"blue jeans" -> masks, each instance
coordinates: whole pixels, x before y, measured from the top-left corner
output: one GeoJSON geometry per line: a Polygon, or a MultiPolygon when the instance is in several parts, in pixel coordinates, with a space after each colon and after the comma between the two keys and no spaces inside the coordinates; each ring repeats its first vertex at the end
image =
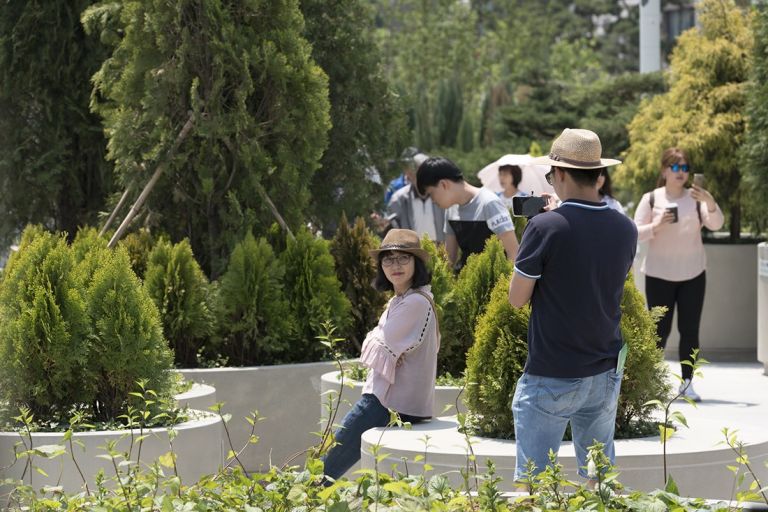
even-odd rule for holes
{"type": "MultiPolygon", "coordinates": [[[[389,410],[381,404],[378,398],[372,394],[363,394],[360,399],[346,415],[343,420],[340,428],[335,432],[334,436],[336,443],[323,458],[325,475],[335,480],[348,471],[361,457],[361,437],[364,432],[372,428],[385,426],[389,424],[390,418],[389,410]]],[[[400,414],[400,418],[404,422],[416,423],[429,418],[418,417],[400,414]]]]}
{"type": "Polygon", "coordinates": [[[604,452],[613,465],[615,456],[613,439],[618,398],[623,374],[613,369],[595,376],[580,378],[558,378],[538,376],[524,373],[518,381],[512,404],[515,425],[516,447],[516,461],[515,480],[525,479],[527,461],[532,459],[535,464],[534,475],[542,472],[549,463],[548,453],[550,449],[557,453],[567,426],[570,420],[579,475],[587,479],[587,459],[588,447],[598,441],[605,445],[604,452]]]}

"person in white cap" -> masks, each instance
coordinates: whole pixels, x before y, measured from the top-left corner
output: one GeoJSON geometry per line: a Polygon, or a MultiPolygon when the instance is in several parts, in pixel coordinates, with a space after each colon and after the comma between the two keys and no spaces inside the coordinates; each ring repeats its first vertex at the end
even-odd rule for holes
{"type": "Polygon", "coordinates": [[[528,336],[528,356],[523,374],[518,381],[513,400],[517,456],[515,478],[522,482],[528,477],[527,464],[533,460],[535,476],[549,464],[549,451],[558,452],[566,427],[570,423],[580,476],[587,478],[587,449],[597,441],[604,445],[605,454],[614,462],[614,425],[626,351],[620,332],[621,300],[625,281],[635,256],[638,231],[631,220],[599,200],[598,178],[604,168],[621,162],[602,158],[601,140],[589,130],[567,129],[554,141],[549,156],[534,159],[531,163],[551,165],[547,178],[562,202],[559,207],[531,217],[521,241],[509,290],[509,301],[516,308],[531,302],[528,336]]]}

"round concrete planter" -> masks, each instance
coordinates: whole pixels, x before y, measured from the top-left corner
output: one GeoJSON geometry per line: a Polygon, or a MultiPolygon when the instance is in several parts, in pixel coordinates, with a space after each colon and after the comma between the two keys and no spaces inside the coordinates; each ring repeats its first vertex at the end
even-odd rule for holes
{"type": "MultiPolygon", "coordinates": [[[[341,388],[340,371],[334,371],[323,374],[321,378],[321,418],[327,418],[330,402],[330,398],[334,408],[340,392],[341,399],[336,416],[336,422],[340,423],[343,418],[355,402],[360,398],[364,382],[345,379],[343,388],[341,388]]],[[[433,416],[437,417],[446,414],[454,414],[457,410],[457,399],[461,391],[461,387],[453,386],[436,386],[433,407],[433,416]]],[[[458,400],[458,412],[463,413],[467,411],[462,399],[458,400]]]]}
{"type": "Polygon", "coordinates": [[[178,394],[174,397],[179,408],[184,408],[207,411],[216,404],[216,391],[214,387],[206,384],[193,383],[191,389],[183,393],[178,394]]]}
{"type": "MultiPolygon", "coordinates": [[[[736,454],[724,442],[723,428],[736,429],[739,440],[743,442],[752,467],[762,482],[768,482],[768,431],[765,427],[765,420],[768,416],[768,379],[762,373],[762,366],[754,363],[746,364],[723,363],[705,366],[703,379],[697,380],[696,388],[705,399],[696,408],[684,402],[675,403],[672,409],[683,412],[690,428],[680,428],[667,443],[667,464],[669,473],[677,483],[680,490],[685,496],[700,496],[728,500],[733,493],[734,475],[726,466],[735,464],[736,454]]],[[[428,423],[414,425],[412,429],[371,429],[362,435],[361,466],[370,469],[375,466],[370,449],[377,444],[388,457],[377,466],[388,473],[392,465],[399,465],[403,471],[403,460],[407,460],[410,473],[419,472],[425,462],[434,468],[434,473],[446,473],[456,486],[462,479],[457,469],[466,467],[469,454],[467,439],[458,431],[456,417],[440,417],[428,423]],[[425,446],[425,435],[429,440],[429,447],[425,446]],[[417,455],[425,458],[415,463],[417,455]]],[[[620,473],[619,480],[629,488],[647,491],[664,487],[662,445],[658,437],[616,441],[616,465],[620,473]]],[[[478,470],[485,471],[487,459],[492,459],[501,478],[500,488],[505,491],[514,490],[515,441],[471,436],[472,452],[477,458],[478,470]]],[[[566,441],[560,448],[559,461],[571,479],[578,481],[575,455],[572,443],[566,441]]]]}
{"type": "MultiPolygon", "coordinates": [[[[222,463],[221,419],[209,412],[195,411],[199,418],[176,425],[174,429],[178,434],[173,441],[173,449],[177,457],[177,466],[181,480],[186,484],[194,483],[203,475],[216,473],[222,463]]],[[[96,474],[102,469],[108,477],[115,475],[111,461],[97,456],[106,454],[105,447],[108,442],[115,441],[117,452],[128,452],[131,445],[131,431],[117,431],[92,431],[75,433],[72,438],[82,443],[84,447],[73,444],[75,458],[89,486],[93,489],[96,474]]],[[[33,458],[32,465],[43,470],[47,477],[34,470],[27,470],[23,482],[37,489],[47,486],[61,485],[66,492],[79,492],[84,485],[69,452],[49,460],[39,456],[33,458]]],[[[22,440],[29,445],[29,438],[22,438],[18,432],[0,432],[0,468],[6,468],[0,472],[0,477],[21,480],[27,458],[23,457],[15,461],[14,449],[20,451],[24,450],[22,445],[17,446],[22,440]]],[[[142,443],[140,464],[150,464],[169,451],[168,428],[153,428],[143,431],[148,436],[142,443]]],[[[48,445],[64,445],[62,432],[33,432],[31,436],[33,447],[48,445]]],[[[138,446],[135,442],[130,459],[135,461],[138,454],[138,446]]],[[[133,430],[133,436],[137,438],[140,432],[133,430]]],[[[172,470],[165,468],[166,474],[172,474],[172,470]]]]}
{"type": "MultiPolygon", "coordinates": [[[[233,416],[227,425],[235,450],[239,450],[248,444],[252,426],[244,419],[255,409],[263,419],[256,424],[255,433],[259,438],[259,443],[249,445],[239,457],[248,471],[255,472],[269,471],[270,465],[280,465],[292,458],[294,464],[300,464],[304,460],[302,455],[295,456],[318,442],[317,436],[311,433],[319,430],[319,418],[317,403],[321,375],[335,368],[335,362],[317,362],[313,363],[234,368],[190,369],[177,370],[185,379],[214,386],[216,393],[216,401],[224,403],[223,412],[233,416]]],[[[222,439],[225,451],[231,449],[225,434],[222,439]]]]}

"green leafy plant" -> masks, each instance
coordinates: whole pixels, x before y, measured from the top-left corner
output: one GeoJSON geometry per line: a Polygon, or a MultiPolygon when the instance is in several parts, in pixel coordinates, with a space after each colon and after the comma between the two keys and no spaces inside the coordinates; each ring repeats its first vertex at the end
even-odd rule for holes
{"type": "Polygon", "coordinates": [[[88,313],[90,337],[88,367],[97,384],[94,406],[94,415],[100,419],[115,418],[128,405],[130,394],[138,382],[143,382],[161,396],[167,396],[171,386],[170,369],[172,365],[173,356],[163,336],[162,326],[157,308],[137,277],[132,271],[127,251],[118,248],[104,255],[101,264],[94,274],[86,295],[86,308],[88,313]]]}
{"type": "Polygon", "coordinates": [[[509,277],[503,274],[498,280],[494,288],[485,313],[479,318],[475,332],[475,342],[470,349],[467,358],[466,377],[467,383],[465,400],[469,411],[468,422],[472,430],[481,435],[492,437],[514,438],[514,422],[511,410],[512,399],[517,381],[523,371],[527,354],[527,333],[530,310],[528,306],[518,309],[511,306],[508,299],[509,277]]]}
{"type": "Polygon", "coordinates": [[[73,256],[63,236],[52,235],[37,227],[31,227],[24,231],[18,253],[12,256],[5,269],[0,288],[0,400],[9,403],[9,409],[15,411],[25,405],[33,415],[40,417],[65,416],[70,409],[84,403],[92,403],[97,385],[88,366],[90,351],[90,326],[84,292],[79,285],[73,256]]]}
{"type": "MultiPolygon", "coordinates": [[[[173,350],[175,363],[182,367],[198,367],[198,354],[210,341],[215,328],[215,319],[213,313],[213,296],[207,279],[195,259],[187,239],[172,246],[167,240],[160,240],[149,255],[144,284],[145,288],[160,312],[165,337],[173,350]]],[[[208,350],[213,350],[209,345],[208,350]]]]}
{"type": "Polygon", "coordinates": [[[119,241],[118,245],[124,247],[128,253],[132,268],[136,275],[143,279],[145,275],[150,254],[155,244],[155,238],[149,230],[145,228],[141,228],[128,234],[119,241]]]}
{"type": "Polygon", "coordinates": [[[438,373],[446,372],[456,376],[461,375],[465,368],[467,353],[474,342],[474,331],[477,321],[485,311],[494,286],[502,276],[509,276],[512,271],[512,264],[507,259],[502,245],[497,237],[490,237],[483,252],[469,257],[467,263],[461,271],[450,294],[445,297],[443,307],[443,322],[441,326],[441,347],[438,356],[438,373]]]}
{"type": "MultiPolygon", "coordinates": [[[[476,433],[489,437],[514,438],[514,422],[511,405],[517,380],[522,373],[527,356],[527,335],[529,307],[515,309],[508,302],[508,277],[502,276],[497,283],[485,312],[477,322],[474,345],[468,354],[466,400],[469,412],[467,424],[476,433]]],[[[668,369],[656,344],[655,324],[661,311],[649,312],[646,308],[642,296],[634,285],[633,277],[629,275],[625,283],[621,306],[622,310],[621,328],[622,334],[629,347],[617,409],[616,426],[616,438],[648,437],[658,430],[653,417],[654,412],[663,407],[661,402],[669,397],[668,369]]]]}
{"type": "Polygon", "coordinates": [[[66,424],[73,412],[82,411],[90,421],[117,421],[133,401],[130,394],[138,381],[146,382],[162,396],[169,396],[171,387],[169,371],[172,356],[163,338],[157,310],[131,269],[125,249],[110,250],[93,229],[82,230],[69,247],[63,234],[59,237],[32,226],[24,233],[19,251],[10,261],[0,285],[0,355],[1,401],[7,402],[9,411],[25,406],[41,425],[66,424]]]}
{"type": "MultiPolygon", "coordinates": [[[[664,481],[666,486],[675,486],[674,481],[668,471],[667,464],[667,445],[668,441],[674,434],[679,426],[688,427],[687,421],[684,415],[679,411],[672,411],[671,409],[676,400],[683,399],[691,405],[696,407],[696,402],[691,398],[685,395],[685,393],[691,381],[685,386],[680,386],[678,392],[665,400],[651,400],[645,405],[663,409],[663,420],[657,424],[663,449],[662,456],[664,481]]],[[[700,366],[709,362],[699,356],[699,349],[693,349],[690,360],[683,361],[681,363],[692,367],[693,375],[701,377],[700,366]]],[[[684,380],[682,376],[673,373],[672,375],[683,385],[684,380]]]]}
{"type": "Polygon", "coordinates": [[[295,239],[288,239],[285,251],[280,254],[279,258],[285,270],[283,280],[286,297],[290,306],[291,316],[296,326],[295,336],[291,339],[290,362],[303,362],[316,361],[327,355],[322,346],[315,342],[317,336],[323,333],[322,321],[331,321],[340,334],[348,331],[350,324],[350,302],[343,292],[334,267],[334,261],[329,250],[329,243],[325,240],[315,237],[306,229],[302,229],[296,233],[295,239]]]}
{"type": "Polygon", "coordinates": [[[239,366],[271,364],[283,361],[294,333],[295,326],[291,320],[291,312],[282,283],[284,268],[264,238],[257,240],[250,233],[233,250],[227,269],[219,283],[217,311],[221,352],[232,365],[239,366]]]}
{"type": "Polygon", "coordinates": [[[343,214],[338,228],[330,244],[330,251],[334,259],[336,275],[350,304],[351,325],[349,329],[349,346],[338,347],[349,356],[359,355],[365,335],[375,326],[386,303],[386,296],[372,287],[372,283],[376,275],[376,267],[368,251],[378,248],[378,240],[368,228],[362,218],[357,218],[351,227],[345,215],[343,214]]]}

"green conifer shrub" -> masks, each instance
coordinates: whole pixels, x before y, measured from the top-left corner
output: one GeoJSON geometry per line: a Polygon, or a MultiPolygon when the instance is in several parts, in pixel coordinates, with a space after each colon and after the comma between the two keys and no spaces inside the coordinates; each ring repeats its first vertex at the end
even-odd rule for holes
{"type": "Polygon", "coordinates": [[[276,257],[270,245],[262,238],[257,240],[249,233],[246,238],[235,246],[226,271],[219,281],[219,291],[216,309],[219,322],[218,336],[222,355],[228,359],[228,364],[239,366],[274,364],[283,361],[296,328],[292,319],[292,315],[282,284],[284,269],[282,264],[276,257]]]}
{"type": "Polygon", "coordinates": [[[655,407],[644,405],[651,400],[659,400],[665,402],[671,390],[668,377],[668,367],[663,360],[663,351],[657,348],[657,337],[656,324],[663,313],[663,308],[656,308],[652,311],[647,310],[644,298],[635,285],[633,276],[631,273],[626,280],[622,301],[622,311],[621,330],[624,340],[629,343],[629,347],[617,412],[617,428],[616,435],[620,437],[634,437],[636,432],[644,433],[657,432],[656,424],[649,421],[655,407]]]}
{"type": "Polygon", "coordinates": [[[447,372],[454,376],[460,376],[465,369],[467,352],[474,342],[474,332],[477,319],[483,314],[494,287],[501,276],[509,276],[512,271],[512,264],[507,260],[503,246],[496,236],[489,238],[482,253],[470,256],[456,281],[453,291],[446,297],[444,307],[444,321],[441,327],[442,333],[441,349],[438,355],[438,375],[447,372]]]}
{"type": "MultiPolygon", "coordinates": [[[[530,310],[528,306],[516,310],[508,302],[508,278],[501,278],[494,290],[486,311],[478,321],[475,333],[476,341],[467,358],[467,378],[466,401],[469,413],[469,426],[479,435],[509,439],[514,437],[514,422],[511,405],[517,380],[522,373],[527,356],[527,327],[530,310]]],[[[656,348],[656,323],[659,313],[647,311],[642,296],[635,286],[631,273],[626,280],[621,306],[622,310],[621,333],[629,347],[618,405],[616,421],[616,436],[622,438],[652,435],[657,431],[652,415],[657,407],[646,405],[649,400],[666,400],[670,391],[666,366],[662,352],[656,348]]]]}
{"type": "Polygon", "coordinates": [[[113,419],[123,412],[127,404],[134,400],[129,393],[135,392],[139,381],[162,397],[167,397],[170,392],[173,356],[164,338],[158,310],[136,275],[132,271],[127,250],[118,247],[114,250],[104,253],[86,294],[86,303],[90,326],[88,368],[97,385],[93,410],[95,418],[104,420],[113,419]]]}
{"type": "Polygon", "coordinates": [[[352,227],[349,223],[346,214],[342,214],[338,229],[330,243],[330,251],[334,258],[336,275],[350,304],[351,324],[348,337],[349,342],[339,348],[350,355],[358,356],[365,336],[376,324],[386,303],[386,295],[373,288],[372,283],[376,275],[376,266],[368,251],[378,248],[378,240],[366,225],[364,219],[358,217],[352,227]]]}
{"type": "Polygon", "coordinates": [[[107,257],[110,250],[107,246],[108,240],[99,236],[98,231],[94,228],[82,228],[78,232],[74,240],[71,245],[71,249],[77,271],[78,277],[84,290],[88,287],[97,269],[100,267],[102,259],[107,257]]]}
{"type": "Polygon", "coordinates": [[[9,261],[0,284],[0,401],[5,401],[15,413],[20,406],[27,406],[36,417],[64,417],[71,408],[84,403],[90,403],[94,396],[96,383],[88,374],[87,364],[89,353],[89,325],[84,297],[76,277],[75,262],[63,236],[53,235],[34,225],[23,233],[19,251],[9,261]]]}
{"type": "Polygon", "coordinates": [[[145,204],[154,214],[151,221],[177,241],[187,237],[207,276],[220,276],[234,245],[249,230],[263,235],[275,219],[262,194],[269,196],[292,229],[303,224],[310,198],[311,178],[328,143],[327,134],[330,126],[327,76],[311,57],[312,48],[303,36],[305,27],[298,1],[154,2],[127,0],[120,2],[103,1],[92,6],[81,15],[86,32],[97,34],[114,49],[94,76],[91,109],[102,117],[109,143],[107,156],[123,183],[145,183],[158,164],[167,167],[145,204]],[[192,128],[171,159],[165,155],[189,119],[191,113],[194,119],[192,128]]]}
{"type": "Polygon", "coordinates": [[[295,233],[295,239],[288,239],[286,249],[280,254],[279,258],[285,270],[283,281],[292,316],[297,327],[290,349],[291,362],[307,362],[319,360],[324,354],[324,346],[317,341],[317,336],[325,333],[322,323],[330,320],[340,333],[346,333],[351,325],[350,302],[343,292],[334,267],[334,260],[330,253],[328,241],[316,237],[305,228],[295,233]]]}
{"type": "Polygon", "coordinates": [[[149,255],[153,248],[155,243],[155,239],[148,229],[143,228],[130,233],[119,241],[118,245],[124,247],[128,252],[132,268],[138,277],[143,279],[146,271],[149,255]]]}
{"type": "Polygon", "coordinates": [[[194,257],[189,243],[186,239],[176,244],[172,244],[165,240],[160,240],[150,254],[143,285],[160,312],[164,335],[173,351],[175,364],[180,367],[198,367],[198,354],[213,334],[215,321],[210,287],[207,279],[194,257]]]}
{"type": "Polygon", "coordinates": [[[514,422],[511,409],[513,395],[517,380],[523,371],[527,355],[527,335],[530,306],[518,309],[511,306],[508,299],[509,277],[503,274],[493,289],[486,311],[478,320],[475,332],[475,342],[470,349],[467,357],[465,401],[468,407],[470,424],[477,434],[490,437],[514,438],[514,422]]]}
{"type": "Polygon", "coordinates": [[[430,255],[430,260],[427,266],[432,275],[431,288],[438,317],[441,323],[441,332],[444,315],[444,305],[449,295],[453,290],[455,285],[456,279],[455,275],[448,260],[446,251],[444,245],[438,246],[425,235],[421,241],[422,246],[430,255]]]}

